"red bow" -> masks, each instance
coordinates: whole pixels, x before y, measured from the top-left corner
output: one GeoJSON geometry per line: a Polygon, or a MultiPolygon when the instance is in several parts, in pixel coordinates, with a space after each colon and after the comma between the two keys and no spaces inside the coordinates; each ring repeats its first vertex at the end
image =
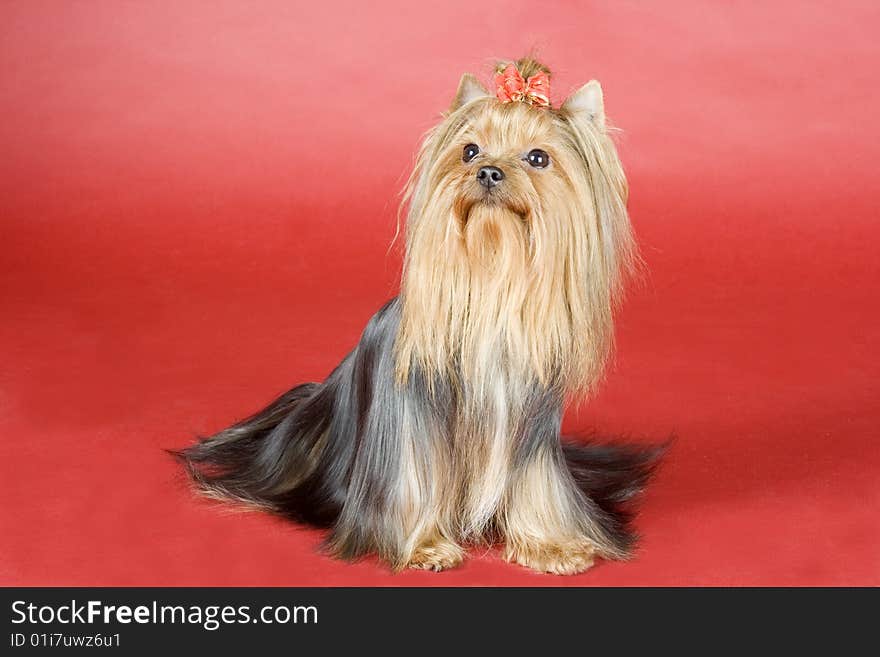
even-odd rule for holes
{"type": "Polygon", "coordinates": [[[540,71],[526,80],[513,63],[509,63],[504,70],[496,73],[494,80],[497,88],[496,93],[497,98],[504,103],[511,102],[525,102],[534,106],[546,108],[550,106],[549,96],[550,82],[549,76],[545,72],[540,71]]]}

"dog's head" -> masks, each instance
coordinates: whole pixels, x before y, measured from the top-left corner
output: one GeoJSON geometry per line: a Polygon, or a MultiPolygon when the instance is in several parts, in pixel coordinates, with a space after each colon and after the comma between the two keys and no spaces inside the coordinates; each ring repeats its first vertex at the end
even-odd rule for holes
{"type": "Polygon", "coordinates": [[[526,368],[544,383],[559,383],[568,388],[586,388],[597,378],[611,344],[611,311],[622,273],[632,261],[634,249],[626,210],[627,184],[606,124],[600,83],[591,81],[574,93],[556,110],[549,105],[549,70],[530,58],[498,66],[492,94],[472,75],[463,75],[452,105],[441,123],[426,135],[408,188],[407,247],[402,294],[404,307],[399,349],[399,371],[405,371],[414,356],[423,368],[438,371],[455,361],[466,370],[473,364],[481,371],[500,356],[526,368]]]}

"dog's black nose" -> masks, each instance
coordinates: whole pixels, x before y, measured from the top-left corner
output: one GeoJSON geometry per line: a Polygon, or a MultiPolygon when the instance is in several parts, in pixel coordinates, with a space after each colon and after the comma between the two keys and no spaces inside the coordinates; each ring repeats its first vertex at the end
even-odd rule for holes
{"type": "Polygon", "coordinates": [[[485,166],[480,168],[477,174],[477,179],[482,185],[488,189],[490,189],[502,181],[506,177],[500,168],[493,166],[485,166]]]}

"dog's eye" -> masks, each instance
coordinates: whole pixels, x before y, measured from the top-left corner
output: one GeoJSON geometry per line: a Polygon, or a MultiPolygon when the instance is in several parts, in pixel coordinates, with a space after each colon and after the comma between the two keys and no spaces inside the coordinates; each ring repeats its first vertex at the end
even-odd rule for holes
{"type": "Polygon", "coordinates": [[[464,147],[463,154],[462,158],[464,162],[470,162],[479,154],[480,150],[478,146],[474,144],[469,144],[464,147]]]}
{"type": "Polygon", "coordinates": [[[528,153],[526,158],[531,166],[535,168],[545,168],[549,163],[549,156],[545,151],[538,149],[534,149],[528,153]]]}

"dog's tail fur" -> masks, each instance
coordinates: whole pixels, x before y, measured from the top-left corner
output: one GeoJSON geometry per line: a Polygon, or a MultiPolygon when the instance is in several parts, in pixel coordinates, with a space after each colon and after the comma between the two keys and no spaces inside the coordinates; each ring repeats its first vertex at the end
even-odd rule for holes
{"type": "Polygon", "coordinates": [[[592,505],[590,516],[602,529],[602,533],[611,540],[620,556],[630,555],[638,539],[632,525],[636,510],[635,501],[653,475],[669,443],[658,446],[641,446],[617,443],[601,444],[580,444],[566,441],[561,444],[566,464],[577,486],[592,505]]]}
{"type": "Polygon", "coordinates": [[[324,384],[307,383],[296,387],[284,394],[263,410],[226,429],[187,448],[169,452],[181,462],[200,492],[209,497],[256,506],[300,522],[328,528],[335,522],[344,500],[346,473],[329,468],[318,468],[316,460],[325,446],[323,439],[330,421],[332,388],[324,384]]]}

